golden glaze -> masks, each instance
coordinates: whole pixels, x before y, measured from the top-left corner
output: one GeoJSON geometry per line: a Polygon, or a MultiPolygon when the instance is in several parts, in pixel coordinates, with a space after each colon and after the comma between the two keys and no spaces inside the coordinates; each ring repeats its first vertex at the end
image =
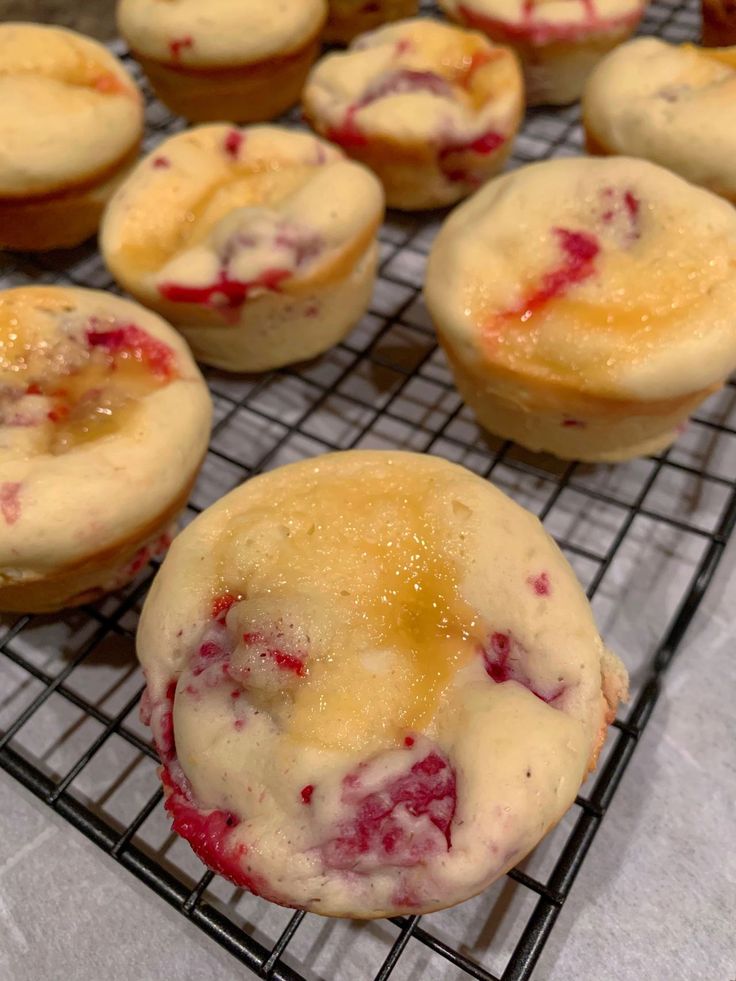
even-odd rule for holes
{"type": "MultiPolygon", "coordinates": [[[[60,454],[80,445],[115,433],[128,424],[140,400],[172,379],[154,372],[139,352],[125,348],[112,355],[102,347],[86,347],[82,321],[70,319],[68,333],[62,328],[64,315],[73,313],[62,291],[26,291],[20,290],[0,295],[0,384],[4,390],[0,395],[0,417],[14,414],[14,395],[30,394],[44,399],[41,419],[31,426],[10,427],[16,438],[12,443],[11,453],[60,454]]],[[[115,324],[100,322],[95,328],[100,331],[114,328],[115,324]]]]}
{"type": "Polygon", "coordinates": [[[402,731],[423,728],[436,713],[438,701],[454,673],[471,657],[482,637],[481,621],[460,593],[458,566],[463,547],[460,538],[447,536],[431,506],[434,488],[401,473],[367,496],[359,478],[335,482],[317,472],[300,490],[275,497],[272,508],[250,511],[232,519],[218,548],[221,587],[224,592],[245,597],[243,609],[232,612],[241,629],[268,616],[289,625],[288,635],[300,637],[299,623],[312,621],[309,613],[320,594],[330,596],[329,610],[321,616],[318,635],[310,634],[305,678],[298,684],[284,725],[291,738],[325,747],[359,750],[391,745],[402,731]],[[272,528],[273,508],[281,516],[277,531],[272,528]]]}

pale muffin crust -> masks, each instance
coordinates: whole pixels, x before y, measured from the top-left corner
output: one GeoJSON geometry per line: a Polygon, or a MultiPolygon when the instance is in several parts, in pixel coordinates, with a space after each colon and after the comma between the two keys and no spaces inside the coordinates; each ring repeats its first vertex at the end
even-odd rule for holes
{"type": "Polygon", "coordinates": [[[346,52],[326,55],[312,70],[303,94],[305,116],[317,132],[341,146],[349,155],[371,167],[383,181],[389,205],[410,210],[448,205],[466,196],[501,169],[512,148],[523,110],[523,84],[516,58],[509,49],[490,44],[482,34],[426,19],[402,20],[358,37],[346,52]]]}
{"type": "Polygon", "coordinates": [[[341,339],[365,311],[371,294],[377,259],[376,233],[383,217],[383,196],[377,180],[366,169],[346,159],[336,148],[310,135],[272,126],[238,127],[222,124],[195,128],[168,139],[141,163],[111,201],[101,231],[101,247],[106,263],[119,283],[146,305],[162,314],[184,333],[200,360],[231,370],[258,371],[314,356],[341,339]]]}
{"type": "Polygon", "coordinates": [[[690,180],[736,203],[736,48],[702,48],[691,44],[673,45],[655,38],[638,38],[618,48],[602,61],[588,81],[583,100],[583,119],[590,152],[638,156],[661,165],[690,180]]]}
{"type": "Polygon", "coordinates": [[[66,29],[21,23],[0,24],[0,130],[4,135],[0,149],[0,197],[21,197],[47,194],[87,182],[114,167],[136,147],[142,134],[143,119],[142,100],[134,82],[120,62],[100,44],[66,29]]]}
{"type": "Polygon", "coordinates": [[[0,180],[0,248],[40,251],[79,244],[96,230],[104,205],[137,156],[143,129],[143,107],[140,92],[120,62],[99,43],[66,29],[26,23],[0,23],[0,180]]]}
{"type": "Polygon", "coordinates": [[[736,368],[736,211],[723,200],[646,161],[622,157],[604,159],[562,159],[532,165],[494,181],[451,215],[432,246],[425,287],[427,302],[462,395],[488,429],[537,450],[547,450],[567,459],[617,460],[655,451],[671,443],[690,412],[736,368]]]}
{"type": "Polygon", "coordinates": [[[149,594],[140,623],[137,648],[148,682],[145,708],[164,767],[162,777],[174,825],[206,863],[238,884],[276,902],[330,915],[365,918],[443,908],[473,896],[525,855],[568,808],[595,758],[619,698],[626,696],[626,670],[602,643],[583,592],[564,558],[536,519],[480,478],[442,459],[408,453],[357,451],[303,461],[255,478],[208,509],[176,540],[149,594]]]}
{"type": "Polygon", "coordinates": [[[141,562],[165,549],[172,521],[182,508],[206,450],[212,409],[207,389],[183,341],[167,323],[132,302],[93,290],[41,286],[17,288],[0,293],[0,494],[0,609],[29,610],[58,608],[118,586],[136,573],[141,562]]]}

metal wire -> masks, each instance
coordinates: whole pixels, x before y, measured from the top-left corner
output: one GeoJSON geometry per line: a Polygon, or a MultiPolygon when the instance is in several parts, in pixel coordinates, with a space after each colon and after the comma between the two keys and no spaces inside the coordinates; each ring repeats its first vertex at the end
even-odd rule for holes
{"type": "MultiPolygon", "coordinates": [[[[639,665],[637,695],[627,715],[616,720],[600,771],[590,789],[577,798],[567,835],[555,844],[547,873],[513,869],[504,885],[528,898],[528,910],[501,965],[491,950],[469,953],[461,935],[442,940],[433,917],[395,918],[379,960],[364,976],[386,981],[413,949],[428,959],[427,974],[449,970],[484,981],[523,981],[529,979],[659,696],[665,673],[711,580],[736,521],[736,465],[733,384],[726,388],[716,408],[699,412],[684,445],[628,468],[562,465],[480,434],[456,395],[419,298],[424,258],[442,216],[390,216],[381,233],[380,279],[371,310],[346,341],[314,363],[253,378],[232,378],[211,370],[207,374],[216,405],[216,423],[206,464],[187,513],[193,516],[217,496],[256,473],[285,461],[324,451],[374,445],[409,448],[453,458],[494,479],[527,506],[532,503],[574,565],[585,572],[588,596],[595,600],[634,541],[646,561],[659,528],[667,530],[699,546],[687,578],[670,598],[660,635],[639,665]],[[612,519],[616,527],[601,547],[599,529],[591,542],[578,536],[578,524],[612,519]],[[708,522],[698,506],[702,497],[715,498],[708,522]],[[631,478],[627,487],[617,481],[622,472],[631,478]]],[[[132,663],[136,614],[156,569],[150,568],[125,593],[66,617],[63,637],[46,639],[55,628],[50,618],[25,616],[0,622],[0,667],[16,681],[6,709],[0,701],[0,766],[260,977],[296,981],[315,973],[293,949],[314,915],[290,913],[270,935],[238,912],[236,899],[221,901],[214,876],[167,844],[154,846],[146,829],[161,818],[161,792],[154,779],[134,799],[123,793],[122,817],[108,804],[112,790],[96,795],[78,787],[113,744],[129,754],[107,775],[122,786],[139,765],[153,775],[156,757],[143,730],[136,731],[135,713],[142,682],[132,663]],[[27,737],[54,704],[76,713],[77,725],[94,725],[94,735],[61,766],[52,765],[27,737]],[[96,677],[110,659],[118,666],[111,692],[100,693],[96,677]],[[109,649],[123,651],[116,662],[109,649]]],[[[35,257],[20,255],[0,258],[0,286],[48,282],[116,289],[92,244],[69,252],[35,257]]],[[[582,143],[577,108],[529,112],[511,164],[580,153],[582,143]]],[[[694,5],[656,1],[648,10],[642,30],[676,41],[695,39],[699,27],[694,5]]],[[[184,126],[148,95],[147,149],[184,126]]],[[[63,743],[69,732],[61,727],[56,738],[63,743]]]]}

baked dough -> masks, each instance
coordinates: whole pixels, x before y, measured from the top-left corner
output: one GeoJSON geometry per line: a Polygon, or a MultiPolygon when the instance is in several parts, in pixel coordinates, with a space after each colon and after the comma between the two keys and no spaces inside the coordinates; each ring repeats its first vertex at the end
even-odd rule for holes
{"type": "Polygon", "coordinates": [[[211,414],[209,393],[183,341],[166,323],[133,303],[99,291],[35,285],[0,292],[0,609],[25,612],[48,611],[89,601],[128,582],[152,556],[163,554],[170,540],[173,522],[184,505],[207,447],[211,414]]]}
{"type": "Polygon", "coordinates": [[[448,16],[464,26],[484,31],[492,40],[512,46],[520,57],[524,70],[528,105],[564,105],[580,98],[588,74],[603,55],[630,36],[638,24],[646,5],[646,0],[438,0],[448,16]]]}
{"type": "Polygon", "coordinates": [[[638,38],[618,48],[606,57],[594,71],[587,83],[583,100],[583,117],[589,151],[604,154],[623,154],[645,158],[666,167],[692,182],[704,186],[736,203],[736,49],[704,49],[691,44],[673,45],[655,38],[638,38]]]}
{"type": "Polygon", "coordinates": [[[143,129],[143,108],[140,93],[121,63],[105,47],[86,37],[61,28],[22,23],[0,23],[0,248],[37,251],[77,245],[96,232],[104,205],[137,156],[143,129]]]}
{"type": "Polygon", "coordinates": [[[327,0],[119,0],[117,10],[118,28],[145,71],[158,97],[173,111],[195,122],[231,119],[242,123],[274,119],[297,101],[307,73],[318,52],[320,37],[327,15],[327,0]]]}
{"type": "Polygon", "coordinates": [[[619,699],[626,695],[626,671],[599,638],[586,598],[563,556],[534,517],[482,479],[439,458],[399,452],[354,451],[313,458],[256,477],[203,512],[175,541],[145,603],[136,643],[148,683],[144,709],[163,763],[162,778],[173,825],[208,865],[237,884],[278,903],[333,916],[365,918],[433,910],[460,902],[477,893],[525,856],[566,811],[595,760],[619,699]]]}
{"type": "Polygon", "coordinates": [[[432,246],[424,294],[461,394],[487,429],[534,450],[545,450],[564,458],[611,461],[654,452],[673,442],[692,409],[721,385],[736,365],[736,212],[730,204],[651,163],[626,157],[561,159],[530,165],[490,183],[451,215],[432,246]]]}
{"type": "Polygon", "coordinates": [[[347,52],[329,54],[314,67],[303,94],[305,116],[318,133],[339,144],[352,157],[370,166],[382,180],[389,206],[416,210],[454,203],[470,193],[502,167],[511,150],[523,110],[523,85],[518,65],[511,50],[493,45],[481,34],[426,19],[411,19],[386,26],[357,38],[347,52]]]}
{"type": "Polygon", "coordinates": [[[345,159],[339,150],[308,134],[271,126],[237,127],[221,124],[195,128],[168,139],[142,162],[111,201],[101,230],[101,250],[115,279],[141,302],[162,314],[183,332],[199,360],[228,370],[260,371],[313,357],[341,340],[364,313],[371,296],[377,261],[376,233],[383,217],[383,197],[379,183],[367,169],[345,159]]]}

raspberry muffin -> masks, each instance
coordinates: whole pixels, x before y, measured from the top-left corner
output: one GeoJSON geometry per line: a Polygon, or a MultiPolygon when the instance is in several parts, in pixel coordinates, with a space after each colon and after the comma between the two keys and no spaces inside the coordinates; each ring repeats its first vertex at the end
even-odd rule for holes
{"type": "Polygon", "coordinates": [[[710,47],[731,46],[736,45],[736,2],[732,0],[701,0],[703,44],[710,47]]]}
{"type": "Polygon", "coordinates": [[[66,29],[24,23],[0,23],[0,130],[3,146],[0,155],[0,249],[39,251],[75,246],[96,232],[104,205],[137,156],[143,129],[143,108],[140,93],[120,62],[98,43],[66,29]]]}
{"type": "Polygon", "coordinates": [[[639,38],[619,47],[602,61],[588,80],[583,100],[583,116],[589,152],[603,154],[623,154],[646,158],[736,202],[736,48],[716,50],[700,48],[691,44],[673,45],[654,38],[639,38]]]}
{"type": "Polygon", "coordinates": [[[445,460],[410,453],[357,451],[305,460],[253,479],[205,511],[176,539],[144,605],[137,648],[148,681],[144,706],[162,762],[166,804],[174,826],[206,864],[238,885],[275,902],[332,916],[365,918],[442,909],[474,895],[523,858],[566,811],[595,760],[618,701],[626,692],[626,671],[602,643],[584,595],[568,564],[537,520],[484,480],[445,460]]]}
{"type": "Polygon", "coordinates": [[[480,34],[421,18],[396,23],[357,38],[346,53],[329,54],[313,68],[303,95],[305,115],[317,132],[341,146],[352,157],[370,166],[380,176],[390,206],[406,209],[422,209],[452,204],[468,194],[501,169],[511,150],[523,110],[523,91],[520,71],[514,55],[508,49],[493,46],[480,34]]]}
{"type": "Polygon", "coordinates": [[[524,70],[528,105],[565,105],[580,98],[587,76],[601,57],[632,34],[640,20],[646,5],[645,0],[484,0],[439,0],[442,9],[460,24],[483,31],[494,41],[510,45],[519,54],[524,70]]]}
{"type": "Polygon", "coordinates": [[[341,340],[365,311],[372,293],[377,259],[376,233],[384,212],[380,185],[368,170],[345,159],[340,151],[308,134],[267,126],[239,129],[229,125],[211,125],[190,130],[169,139],[140,164],[117,193],[106,213],[100,239],[104,258],[117,281],[143,303],[162,314],[183,332],[199,360],[232,371],[260,371],[313,357],[341,340]]]}
{"type": "Polygon", "coordinates": [[[184,505],[207,447],[211,413],[209,393],[183,341],[165,322],[135,304],[101,292],[69,287],[20,287],[0,293],[0,604],[0,611],[45,612],[90,601],[130,581],[150,558],[164,554],[173,533],[172,523],[184,505]]]}
{"type": "Polygon", "coordinates": [[[119,0],[117,10],[118,28],[145,71],[159,99],[174,112],[196,122],[232,119],[243,123],[273,119],[297,102],[305,77],[318,52],[321,34],[328,13],[326,0],[259,0],[119,0]]]}
{"type": "Polygon", "coordinates": [[[348,43],[358,35],[378,27],[384,23],[415,15],[418,8],[418,0],[328,0],[329,14],[324,33],[324,40],[333,43],[348,43]]]}
{"type": "Polygon", "coordinates": [[[562,159],[532,165],[494,181],[451,215],[432,246],[424,294],[461,394],[486,429],[534,450],[544,450],[566,459],[612,462],[658,451],[673,442],[690,412],[721,385],[736,365],[736,210],[725,201],[648,162],[622,157],[562,159]]]}

